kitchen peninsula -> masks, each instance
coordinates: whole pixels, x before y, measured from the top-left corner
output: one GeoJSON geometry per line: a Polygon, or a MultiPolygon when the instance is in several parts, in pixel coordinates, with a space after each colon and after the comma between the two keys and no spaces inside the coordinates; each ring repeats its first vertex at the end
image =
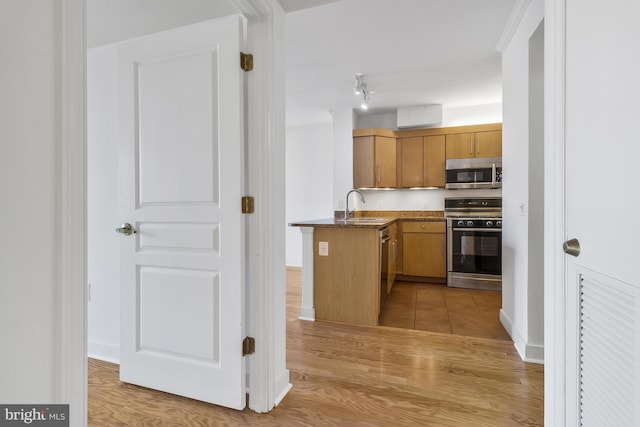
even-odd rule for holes
{"type": "MultiPolygon", "coordinates": [[[[355,217],[346,221],[342,219],[323,219],[291,223],[290,226],[300,227],[303,238],[302,305],[299,318],[305,320],[325,320],[364,325],[377,325],[388,293],[391,289],[396,275],[402,273],[404,252],[420,253],[421,264],[437,266],[430,281],[446,281],[445,221],[442,211],[357,211],[355,217]],[[403,239],[404,224],[411,236],[419,230],[437,241],[432,252],[428,247],[413,248],[411,239],[403,239]]],[[[407,253],[405,257],[410,266],[412,257],[407,253]]]]}

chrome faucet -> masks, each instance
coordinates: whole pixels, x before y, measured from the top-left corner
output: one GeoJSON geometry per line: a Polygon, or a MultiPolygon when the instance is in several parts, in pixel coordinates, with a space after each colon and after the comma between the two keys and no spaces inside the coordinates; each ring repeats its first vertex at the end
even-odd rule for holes
{"type": "Polygon", "coordinates": [[[350,215],[349,206],[349,195],[354,192],[358,193],[360,196],[362,203],[366,203],[364,196],[359,190],[355,189],[353,189],[348,192],[346,196],[345,211],[345,221],[349,219],[350,215]]]}

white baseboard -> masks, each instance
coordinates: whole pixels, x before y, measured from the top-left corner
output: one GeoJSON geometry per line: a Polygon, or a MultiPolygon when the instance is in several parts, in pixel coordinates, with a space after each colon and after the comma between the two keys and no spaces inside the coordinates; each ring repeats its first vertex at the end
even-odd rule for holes
{"type": "Polygon", "coordinates": [[[499,318],[501,323],[505,329],[506,331],[512,338],[513,340],[513,336],[512,334],[513,328],[511,319],[507,316],[503,309],[501,309],[499,313],[499,318]]]}
{"type": "Polygon", "coordinates": [[[544,364],[544,346],[542,345],[527,344],[525,351],[527,356],[523,359],[527,362],[540,364],[544,364]]]}
{"type": "Polygon", "coordinates": [[[95,359],[117,364],[119,364],[120,352],[119,346],[114,345],[101,342],[91,341],[87,341],[87,353],[88,357],[95,359]]]}
{"type": "Polygon", "coordinates": [[[315,308],[309,308],[301,307],[300,312],[299,319],[302,320],[311,321],[315,321],[315,308]]]}
{"type": "Polygon", "coordinates": [[[281,375],[275,383],[274,393],[276,397],[274,401],[274,405],[277,406],[292,388],[292,384],[289,382],[290,378],[288,369],[285,369],[281,375]]]}
{"type": "Polygon", "coordinates": [[[500,313],[500,321],[503,326],[512,339],[515,347],[519,355],[523,361],[531,363],[544,364],[544,346],[540,345],[527,343],[526,339],[516,330],[513,328],[513,324],[511,320],[501,308],[500,313]]]}

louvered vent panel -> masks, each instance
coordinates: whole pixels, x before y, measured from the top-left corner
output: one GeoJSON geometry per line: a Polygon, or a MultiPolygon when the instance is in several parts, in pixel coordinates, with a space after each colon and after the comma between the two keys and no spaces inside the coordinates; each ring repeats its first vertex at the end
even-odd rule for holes
{"type": "Polygon", "coordinates": [[[634,408],[636,392],[635,380],[636,376],[636,302],[639,294],[637,289],[629,285],[612,280],[611,282],[583,276],[581,282],[580,337],[580,405],[581,425],[586,427],[627,426],[634,426],[634,408]]]}

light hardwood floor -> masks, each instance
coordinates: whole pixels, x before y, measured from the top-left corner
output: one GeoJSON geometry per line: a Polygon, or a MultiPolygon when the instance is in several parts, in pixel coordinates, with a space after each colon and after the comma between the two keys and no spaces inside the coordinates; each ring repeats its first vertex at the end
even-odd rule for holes
{"type": "Polygon", "coordinates": [[[236,411],[118,382],[118,366],[94,360],[89,360],[89,426],[424,426],[543,426],[543,366],[521,362],[510,341],[463,337],[452,335],[386,327],[351,326],[337,323],[299,321],[297,317],[300,305],[300,270],[287,270],[287,366],[290,371],[293,388],[277,408],[266,414],[257,414],[249,410],[236,411]]]}

